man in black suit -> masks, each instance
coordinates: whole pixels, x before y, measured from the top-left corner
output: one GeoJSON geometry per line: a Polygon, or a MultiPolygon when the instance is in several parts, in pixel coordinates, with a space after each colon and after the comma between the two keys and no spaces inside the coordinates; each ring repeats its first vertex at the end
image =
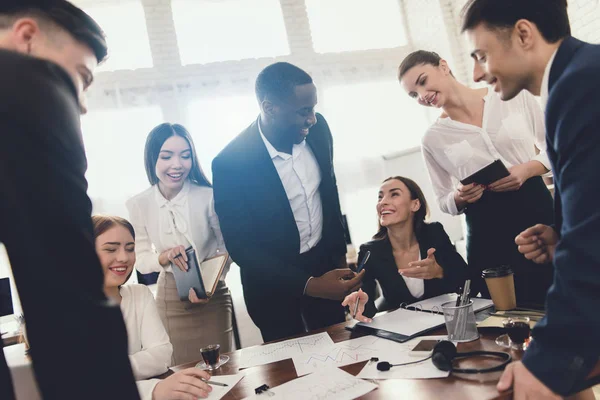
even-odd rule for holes
{"type": "Polygon", "coordinates": [[[347,268],[345,259],[346,247],[333,163],[332,136],[325,119],[314,111],[317,101],[317,92],[310,75],[290,63],[276,63],[265,68],[259,75],[256,82],[256,94],[261,110],[260,116],[225,148],[213,161],[215,207],[227,247],[234,261],[240,266],[245,300],[250,316],[261,331],[265,341],[271,341],[344,321],[344,311],[340,303],[346,294],[359,288],[364,271],[357,276],[347,268]]]}
{"type": "Polygon", "coordinates": [[[600,254],[600,210],[597,197],[600,192],[600,111],[600,46],[592,45],[571,37],[566,0],[472,0],[465,10],[463,29],[468,32],[474,49],[472,55],[475,60],[474,80],[484,80],[493,85],[505,101],[513,98],[523,89],[540,96],[545,106],[548,150],[554,173],[556,221],[556,227],[537,225],[520,234],[516,240],[520,250],[528,258],[541,263],[553,260],[555,269],[554,282],[548,293],[546,317],[535,326],[533,339],[521,362],[510,364],[497,386],[502,391],[514,386],[515,399],[555,399],[581,390],[600,376],[600,254]]]}
{"type": "MultiPolygon", "coordinates": [[[[102,30],[90,17],[66,1],[1,0],[0,12],[0,240],[6,247],[26,320],[34,372],[41,396],[46,399],[134,399],[139,398],[128,356],[126,329],[118,304],[109,304],[103,292],[103,273],[96,254],[91,219],[91,203],[86,194],[87,184],[85,179],[86,161],[80,129],[79,113],[84,110],[83,93],[92,82],[94,68],[106,57],[107,51],[102,30]]],[[[14,393],[4,355],[0,350],[0,399],[14,399],[14,393]]]]}

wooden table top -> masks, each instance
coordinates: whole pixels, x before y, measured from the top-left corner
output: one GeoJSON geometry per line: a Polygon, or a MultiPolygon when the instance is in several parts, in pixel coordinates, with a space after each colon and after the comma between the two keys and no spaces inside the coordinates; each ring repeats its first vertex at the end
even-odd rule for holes
{"type": "MultiPolygon", "coordinates": [[[[376,381],[380,387],[360,399],[438,399],[442,398],[453,399],[508,399],[512,398],[510,393],[500,395],[497,391],[495,386],[500,376],[501,372],[458,376],[453,375],[444,379],[393,379],[376,381]]],[[[264,384],[272,388],[297,378],[294,366],[291,359],[244,369],[245,377],[222,399],[229,400],[243,399],[254,394],[254,389],[264,384]]],[[[480,330],[481,339],[472,342],[459,344],[458,348],[459,352],[479,350],[496,351],[507,351],[495,344],[495,339],[503,330],[487,328],[480,330]]],[[[334,325],[329,328],[309,333],[328,332],[334,342],[339,342],[365,335],[348,331],[345,327],[355,322],[348,322],[334,325]]],[[[241,355],[241,349],[228,354],[231,360],[221,367],[214,375],[228,375],[240,372],[238,367],[241,355]]],[[[497,359],[488,359],[482,357],[462,361],[459,365],[464,368],[473,367],[486,367],[497,365],[497,359]]],[[[342,367],[342,369],[353,375],[357,375],[365,365],[366,361],[342,367]]],[[[176,371],[195,366],[196,362],[174,366],[172,370],[176,371]]],[[[521,359],[522,352],[510,350],[513,360],[521,359]]],[[[447,334],[444,328],[427,335],[443,335],[447,334]]]]}

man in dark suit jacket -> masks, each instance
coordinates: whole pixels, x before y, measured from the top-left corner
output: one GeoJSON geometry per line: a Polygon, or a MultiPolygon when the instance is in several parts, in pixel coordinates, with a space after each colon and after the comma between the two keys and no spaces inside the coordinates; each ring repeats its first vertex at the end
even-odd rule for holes
{"type": "MultiPolygon", "coordinates": [[[[128,357],[126,328],[118,305],[109,303],[103,292],[104,276],[96,254],[91,219],[91,202],[86,194],[87,184],[85,179],[86,161],[80,129],[79,110],[86,110],[80,100],[92,80],[94,68],[108,54],[102,31],[92,19],[66,1],[2,0],[0,9],[0,240],[6,247],[26,320],[34,373],[43,399],[87,398],[92,399],[139,399],[128,357]]],[[[14,393],[4,355],[0,350],[0,399],[14,399],[14,393]]]]}
{"type": "Polygon", "coordinates": [[[598,379],[600,375],[600,254],[600,209],[597,196],[600,191],[600,111],[600,47],[571,38],[566,0],[475,0],[467,5],[463,28],[468,31],[474,46],[475,78],[493,84],[504,100],[511,99],[524,89],[540,96],[545,104],[548,152],[553,168],[555,187],[556,228],[538,225],[520,234],[516,240],[520,250],[528,258],[540,262],[553,260],[555,269],[554,283],[547,294],[547,316],[535,326],[534,337],[521,362],[509,365],[498,385],[499,391],[514,387],[516,399],[553,399],[579,391],[598,379]]]}
{"type": "Polygon", "coordinates": [[[333,163],[332,136],[326,121],[320,114],[315,114],[316,88],[308,74],[299,68],[287,63],[276,63],[264,69],[257,78],[256,91],[261,110],[259,118],[229,144],[213,161],[215,207],[227,247],[234,261],[240,266],[245,300],[250,316],[261,330],[264,341],[270,341],[344,321],[344,312],[340,302],[347,293],[359,287],[362,274],[357,276],[348,269],[345,260],[346,246],[333,163]]]}

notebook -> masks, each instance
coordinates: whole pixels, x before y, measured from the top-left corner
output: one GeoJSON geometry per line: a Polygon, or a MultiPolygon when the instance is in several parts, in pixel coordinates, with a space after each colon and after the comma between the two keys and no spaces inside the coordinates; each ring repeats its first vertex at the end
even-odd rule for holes
{"type": "MultiPolygon", "coordinates": [[[[442,305],[447,302],[456,302],[458,295],[454,293],[450,293],[441,295],[413,303],[402,307],[410,309],[415,309],[423,311],[427,311],[440,314],[443,314],[442,305]]],[[[480,298],[470,298],[473,302],[473,308],[475,313],[494,306],[492,300],[480,298]]]]}
{"type": "Polygon", "coordinates": [[[174,266],[172,268],[179,296],[182,301],[187,300],[190,288],[193,288],[198,298],[203,299],[209,298],[213,295],[215,291],[225,266],[230,256],[226,253],[205,260],[198,264],[196,255],[192,248],[185,250],[188,257],[188,271],[181,271],[178,267],[174,266]]]}
{"type": "Polygon", "coordinates": [[[394,311],[374,317],[372,322],[368,324],[360,322],[353,326],[353,330],[362,331],[387,339],[402,343],[430,331],[441,327],[445,325],[444,315],[400,308],[394,311]]]}
{"type": "Polygon", "coordinates": [[[506,177],[510,175],[510,173],[502,161],[498,159],[471,175],[461,180],[462,185],[468,185],[474,183],[485,185],[489,185],[494,182],[502,178],[506,177]]]}

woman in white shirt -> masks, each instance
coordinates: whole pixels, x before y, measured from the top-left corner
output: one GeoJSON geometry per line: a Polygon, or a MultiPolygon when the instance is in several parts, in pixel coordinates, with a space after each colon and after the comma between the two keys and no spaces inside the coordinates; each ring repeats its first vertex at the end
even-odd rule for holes
{"type": "Polygon", "coordinates": [[[518,251],[514,241],[516,236],[525,229],[538,223],[551,225],[553,221],[553,200],[541,177],[550,170],[550,165],[546,152],[544,117],[539,105],[533,96],[525,91],[507,103],[488,88],[472,89],[462,84],[455,79],[447,63],[434,52],[418,51],[408,55],[399,68],[399,79],[404,89],[421,105],[441,109],[442,113],[422,138],[422,150],[440,210],[455,216],[465,212],[468,229],[467,256],[476,290],[489,297],[487,288],[480,275],[483,269],[501,265],[510,265],[514,271],[517,301],[521,305],[544,306],[546,292],[552,281],[552,268],[548,265],[538,265],[525,259],[518,251]],[[460,181],[499,158],[510,171],[510,175],[485,187],[477,183],[462,185],[460,181]]]}
{"type": "Polygon", "coordinates": [[[148,379],[166,373],[171,362],[172,346],[158,314],[152,294],[145,285],[124,285],[132,273],[135,260],[135,234],[132,225],[125,219],[109,216],[95,216],[92,218],[94,230],[96,251],[102,265],[104,276],[104,291],[108,298],[120,304],[128,335],[128,353],[134,375],[137,381],[138,389],[143,400],[165,400],[177,398],[182,394],[187,394],[205,398],[212,389],[200,379],[210,379],[209,373],[193,368],[179,372],[162,381],[158,379],[148,379]]]}
{"type": "Polygon", "coordinates": [[[200,262],[226,251],[213,203],[213,191],[198,162],[192,139],[188,131],[181,125],[164,123],[153,129],[148,136],[145,148],[145,167],[151,187],[130,199],[127,203],[131,221],[136,231],[136,269],[142,273],[159,272],[156,302],[160,316],[173,345],[173,364],[180,364],[196,360],[202,347],[212,344],[220,344],[223,352],[233,351],[232,300],[224,279],[229,268],[228,264],[210,301],[198,299],[192,289],[189,294],[189,301],[180,301],[172,268],[187,269],[187,258],[184,250],[193,244],[200,262]]]}

